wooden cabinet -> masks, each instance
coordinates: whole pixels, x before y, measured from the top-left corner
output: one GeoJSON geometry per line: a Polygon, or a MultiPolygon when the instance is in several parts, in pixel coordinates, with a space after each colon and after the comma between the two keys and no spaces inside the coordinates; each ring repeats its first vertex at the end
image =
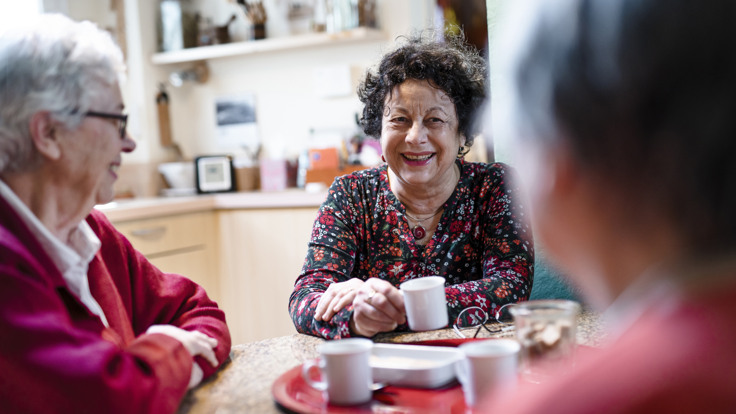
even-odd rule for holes
{"type": "Polygon", "coordinates": [[[274,193],[236,193],[176,200],[168,199],[122,203],[106,213],[118,230],[122,232],[141,253],[162,270],[187,276],[204,287],[209,295],[225,313],[233,344],[238,344],[296,333],[288,312],[288,302],[296,278],[301,270],[317,211],[325,195],[294,191],[274,193]]]}
{"type": "Polygon", "coordinates": [[[288,312],[288,301],[296,278],[301,270],[318,207],[310,207],[263,209],[221,210],[217,212],[220,231],[221,281],[223,288],[222,304],[228,315],[228,323],[233,339],[233,344],[237,344],[296,333],[288,312]]]}
{"type": "Polygon", "coordinates": [[[153,218],[124,221],[113,221],[117,229],[125,235],[136,249],[142,253],[156,266],[163,271],[184,275],[204,287],[210,297],[219,303],[222,299],[219,272],[219,259],[217,255],[217,224],[214,211],[206,211],[153,218]]]}

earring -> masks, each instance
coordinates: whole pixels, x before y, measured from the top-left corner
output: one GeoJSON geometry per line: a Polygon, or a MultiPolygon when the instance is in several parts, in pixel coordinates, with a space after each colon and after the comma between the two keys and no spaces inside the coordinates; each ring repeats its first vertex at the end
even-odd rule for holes
{"type": "Polygon", "coordinates": [[[381,160],[384,162],[386,162],[385,156],[383,155],[381,155],[381,160]]]}
{"type": "Polygon", "coordinates": [[[466,156],[467,151],[465,147],[464,146],[460,146],[458,150],[458,153],[457,158],[463,158],[465,154],[466,156]]]}

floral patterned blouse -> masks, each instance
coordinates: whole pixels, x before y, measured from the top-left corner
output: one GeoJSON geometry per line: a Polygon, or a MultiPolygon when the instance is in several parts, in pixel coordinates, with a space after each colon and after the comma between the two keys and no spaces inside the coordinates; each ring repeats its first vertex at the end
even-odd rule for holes
{"type": "MultiPolygon", "coordinates": [[[[386,280],[398,287],[403,281],[433,275],[446,277],[446,293],[450,324],[454,323],[462,310],[471,306],[478,306],[491,316],[501,305],[528,299],[532,287],[534,255],[532,235],[525,212],[518,199],[518,189],[509,182],[510,167],[503,164],[473,163],[457,160],[462,175],[453,193],[444,205],[444,212],[430,241],[424,246],[416,243],[405,214],[405,208],[390,190],[386,164],[339,177],[332,184],[315,220],[306,258],[289,302],[289,311],[298,332],[334,339],[350,337],[349,323],[353,310],[352,304],[343,308],[329,321],[318,321],[312,318],[320,297],[331,283],[346,281],[355,277],[365,280],[376,277],[386,280]]],[[[407,330],[405,323],[397,330],[407,330]]]]}

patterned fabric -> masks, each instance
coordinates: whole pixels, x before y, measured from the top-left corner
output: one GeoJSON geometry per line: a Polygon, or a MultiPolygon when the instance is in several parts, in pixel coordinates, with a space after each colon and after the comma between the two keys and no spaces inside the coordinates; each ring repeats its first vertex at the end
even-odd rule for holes
{"type": "MultiPolygon", "coordinates": [[[[532,288],[534,255],[531,229],[528,225],[523,207],[518,202],[518,190],[509,181],[510,167],[501,163],[488,164],[457,161],[462,175],[454,192],[444,205],[444,211],[433,236],[426,246],[416,244],[406,217],[404,207],[390,190],[386,164],[337,178],[332,185],[315,221],[303,269],[296,282],[289,304],[290,314],[299,332],[327,338],[343,338],[351,336],[349,325],[353,310],[352,305],[341,310],[329,321],[314,321],[314,311],[322,294],[331,283],[346,281],[355,277],[365,280],[376,277],[386,280],[398,287],[403,281],[433,275],[446,277],[446,291],[450,324],[454,322],[461,311],[469,306],[478,306],[491,315],[502,305],[527,299],[532,288]]],[[[398,330],[407,330],[404,324],[398,330]]]]}

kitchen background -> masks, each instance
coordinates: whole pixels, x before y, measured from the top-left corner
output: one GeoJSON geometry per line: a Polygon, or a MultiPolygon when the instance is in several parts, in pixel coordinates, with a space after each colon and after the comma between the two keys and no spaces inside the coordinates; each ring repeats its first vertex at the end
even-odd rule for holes
{"type": "MultiPolygon", "coordinates": [[[[179,194],[168,190],[158,168],[183,159],[190,168],[196,155],[231,154],[240,162],[256,156],[256,143],[263,144],[257,160],[264,179],[278,177],[286,160],[296,162],[307,151],[341,150],[358,132],[354,116],[362,108],[354,91],[360,78],[392,45],[397,36],[428,28],[441,27],[447,22],[460,22],[468,38],[490,57],[492,101],[502,100],[503,74],[493,70],[495,52],[487,32],[493,37],[497,18],[510,0],[277,0],[264,0],[267,19],[258,41],[244,8],[235,0],[44,0],[21,2],[0,0],[0,30],[23,10],[28,13],[57,10],[77,19],[91,20],[110,30],[126,52],[128,74],[122,88],[129,115],[129,133],[139,143],[135,153],[125,154],[116,189],[118,200],[99,207],[140,252],[163,271],[182,274],[201,284],[226,313],[234,344],[293,334],[295,330],[287,311],[288,298],[301,268],[316,213],[326,194],[324,186],[314,191],[291,189],[284,191],[242,191],[206,196],[160,197],[179,194]],[[329,10],[317,23],[323,31],[314,32],[314,5],[359,4],[374,4],[375,24],[364,18],[362,27],[355,27],[355,20],[342,30],[337,19],[330,20],[329,10]],[[186,13],[200,14],[201,35],[176,41],[159,34],[159,28],[176,31],[176,18],[162,23],[161,12],[163,4],[186,13]],[[208,44],[225,38],[209,28],[227,25],[230,43],[183,48],[197,42],[208,44]]],[[[496,124],[486,124],[483,136],[474,146],[474,159],[509,161],[508,146],[495,132],[496,124]]],[[[537,247],[537,267],[532,297],[570,297],[567,287],[551,295],[543,286],[559,286],[556,273],[543,265],[543,252],[537,247]]],[[[313,179],[328,184],[340,170],[315,170],[316,161],[310,158],[308,173],[328,172],[313,179]]],[[[363,157],[365,149],[357,161],[365,165],[375,161],[377,156],[363,157]]],[[[492,105],[483,120],[497,119],[492,105]]],[[[182,187],[192,187],[192,177],[182,187]]]]}
{"type": "MultiPolygon", "coordinates": [[[[354,120],[361,107],[354,90],[366,69],[375,64],[398,36],[452,22],[462,23],[468,37],[487,50],[487,2],[489,10],[498,10],[504,1],[497,0],[267,0],[263,2],[266,14],[265,39],[253,41],[253,25],[243,5],[234,0],[42,0],[44,11],[59,11],[78,19],[89,19],[110,30],[125,50],[128,67],[127,79],[122,86],[130,119],[129,132],[138,143],[136,151],[125,156],[116,192],[121,196],[152,196],[160,194],[165,184],[158,172],[158,164],[191,159],[199,155],[230,154],[236,158],[236,165],[248,165],[256,152],[255,142],[261,143],[259,159],[296,161],[309,148],[338,147],[360,132],[354,120]],[[173,4],[185,14],[183,32],[187,32],[187,15],[199,14],[199,20],[190,24],[200,27],[200,36],[182,45],[217,43],[217,35],[204,29],[220,26],[226,29],[230,44],[176,50],[161,33],[162,22],[173,4]],[[256,121],[239,130],[218,125],[216,104],[233,100],[254,109],[256,121]],[[160,96],[162,84],[167,94],[171,144],[162,136],[156,96],[160,96]],[[365,22],[359,22],[358,5],[372,10],[365,22]],[[342,20],[334,17],[342,4],[354,7],[350,15],[343,7],[342,20]]],[[[481,161],[494,151],[490,142],[475,145],[481,161]]]]}

